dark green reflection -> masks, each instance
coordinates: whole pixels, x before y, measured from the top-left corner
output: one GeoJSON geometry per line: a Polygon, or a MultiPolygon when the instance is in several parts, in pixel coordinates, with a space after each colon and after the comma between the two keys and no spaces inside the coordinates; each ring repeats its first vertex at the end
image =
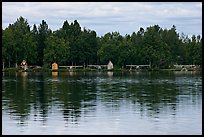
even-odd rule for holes
{"type": "Polygon", "coordinates": [[[13,74],[3,77],[2,86],[2,96],[3,102],[6,101],[2,104],[4,105],[4,109],[5,107],[11,115],[18,116],[13,118],[20,120],[20,123],[24,123],[28,118],[28,116],[30,112],[30,100],[32,100],[32,96],[30,96],[31,94],[29,89],[28,91],[29,86],[28,83],[27,72],[22,72],[24,73],[19,73],[13,74]]]}
{"type": "Polygon", "coordinates": [[[77,123],[78,119],[81,115],[81,108],[85,109],[87,108],[93,110],[95,105],[96,99],[96,94],[95,83],[90,82],[92,81],[92,78],[88,76],[83,76],[81,73],[80,75],[71,73],[71,76],[68,72],[68,75],[63,76],[63,75],[58,76],[60,77],[53,77],[51,80],[52,85],[52,89],[55,95],[56,100],[59,101],[62,107],[62,111],[65,119],[67,121],[72,120],[70,121],[75,122],[77,123]]]}
{"type": "Polygon", "coordinates": [[[130,105],[142,115],[146,114],[152,117],[157,117],[161,111],[171,111],[171,113],[175,115],[176,109],[181,100],[191,100],[195,103],[200,99],[202,94],[201,77],[201,73],[184,73],[164,72],[166,73],[158,72],[130,72],[125,73],[117,72],[119,73],[107,72],[60,72],[54,75],[51,73],[29,73],[26,72],[22,73],[13,74],[5,73],[2,79],[2,103],[3,107],[2,110],[5,111],[15,119],[19,121],[23,124],[27,122],[32,114],[35,118],[35,120],[39,120],[46,123],[48,117],[54,111],[60,110],[61,111],[65,121],[74,123],[78,123],[80,117],[91,112],[95,112],[97,107],[97,103],[104,105],[107,111],[120,111],[120,109],[126,102],[126,105],[130,105]],[[183,95],[187,95],[188,98],[184,98],[183,95]]]}

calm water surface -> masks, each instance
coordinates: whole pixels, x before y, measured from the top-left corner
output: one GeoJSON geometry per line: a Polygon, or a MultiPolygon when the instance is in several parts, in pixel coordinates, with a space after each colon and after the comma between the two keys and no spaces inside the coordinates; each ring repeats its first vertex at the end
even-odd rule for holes
{"type": "Polygon", "coordinates": [[[118,134],[170,134],[202,134],[202,76],[201,72],[192,72],[188,71],[186,72],[128,72],[124,73],[120,72],[77,72],[33,73],[28,72],[14,73],[3,73],[2,82],[2,134],[118,134]]]}

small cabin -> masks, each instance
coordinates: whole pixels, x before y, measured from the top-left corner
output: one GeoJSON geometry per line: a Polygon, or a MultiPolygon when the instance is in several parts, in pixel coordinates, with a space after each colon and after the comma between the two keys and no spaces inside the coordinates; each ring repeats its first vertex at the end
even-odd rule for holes
{"type": "Polygon", "coordinates": [[[58,64],[57,63],[53,63],[52,66],[52,70],[58,70],[58,64]]]}
{"type": "Polygon", "coordinates": [[[110,60],[107,66],[107,69],[110,70],[114,69],[113,68],[113,64],[110,60]]]}
{"type": "Polygon", "coordinates": [[[26,61],[27,60],[23,60],[20,65],[23,70],[25,71],[29,68],[28,67],[27,65],[28,65],[26,61]]]}

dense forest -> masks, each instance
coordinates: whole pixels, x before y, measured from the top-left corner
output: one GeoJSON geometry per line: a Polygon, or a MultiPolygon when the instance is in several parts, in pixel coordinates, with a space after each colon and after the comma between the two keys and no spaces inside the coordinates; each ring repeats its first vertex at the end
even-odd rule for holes
{"type": "Polygon", "coordinates": [[[176,32],[176,26],[173,25],[171,29],[162,29],[159,25],[155,25],[148,27],[145,29],[141,27],[137,32],[123,36],[118,32],[109,32],[99,38],[94,30],[84,28],[82,29],[79,23],[75,20],[72,22],[64,21],[62,27],[55,31],[51,30],[44,19],[38,27],[35,23],[31,28],[26,19],[21,16],[13,24],[9,24],[8,28],[2,29],[2,62],[5,67],[14,67],[22,62],[23,58],[27,60],[28,65],[35,65],[50,68],[52,63],[55,62],[61,65],[79,65],[100,64],[107,64],[110,59],[114,65],[120,68],[128,64],[151,64],[151,67],[156,68],[169,68],[176,64],[189,64],[202,65],[202,38],[200,35],[196,36],[194,35],[190,38],[184,34],[180,34],[176,32]]]}

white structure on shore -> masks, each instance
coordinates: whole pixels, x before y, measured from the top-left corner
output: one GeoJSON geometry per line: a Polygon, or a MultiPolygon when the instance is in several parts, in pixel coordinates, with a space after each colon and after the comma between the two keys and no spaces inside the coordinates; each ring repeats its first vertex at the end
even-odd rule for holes
{"type": "Polygon", "coordinates": [[[110,60],[107,66],[107,69],[110,70],[114,69],[113,68],[113,64],[110,60]]]}
{"type": "Polygon", "coordinates": [[[28,68],[27,64],[28,65],[26,61],[27,60],[23,60],[21,64],[20,64],[22,69],[23,69],[25,72],[28,68]]]}

